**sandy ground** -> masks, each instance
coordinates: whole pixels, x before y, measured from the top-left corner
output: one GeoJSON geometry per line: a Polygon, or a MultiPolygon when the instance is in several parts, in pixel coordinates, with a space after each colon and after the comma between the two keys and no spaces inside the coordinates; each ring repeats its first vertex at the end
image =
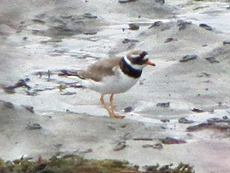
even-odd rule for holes
{"type": "Polygon", "coordinates": [[[193,131],[188,131],[187,127],[206,122],[211,118],[228,119],[230,112],[229,106],[230,90],[230,44],[224,44],[230,42],[229,3],[221,2],[166,1],[163,5],[150,1],[143,0],[122,4],[115,0],[106,1],[96,0],[86,2],[82,0],[54,1],[32,1],[19,0],[15,2],[1,0],[0,27],[1,46],[0,67],[0,84],[2,88],[15,85],[19,80],[28,78],[27,84],[31,89],[23,87],[17,88],[10,94],[3,89],[0,90],[0,157],[6,160],[19,159],[22,155],[35,158],[41,155],[46,158],[59,152],[83,154],[86,158],[126,160],[133,164],[144,165],[177,163],[182,162],[192,164],[196,172],[215,173],[223,173],[230,172],[229,162],[230,158],[229,131],[228,123],[217,123],[218,128],[206,127],[193,131]],[[127,116],[123,120],[109,118],[106,111],[100,104],[98,93],[84,89],[70,87],[69,83],[76,82],[75,78],[65,78],[57,76],[56,72],[61,69],[81,69],[101,58],[106,58],[123,55],[133,49],[139,49],[148,51],[151,60],[158,66],[145,68],[140,82],[128,92],[114,96],[116,109],[119,114],[127,116]],[[180,144],[168,144],[162,143],[162,139],[168,137],[182,140],[187,142],[180,144]],[[180,62],[185,55],[195,54],[198,58],[185,62],[180,62]],[[184,124],[177,121],[183,117],[195,121],[191,124],[184,124]],[[129,30],[129,23],[135,23],[140,26],[139,30],[129,30]],[[157,149],[151,146],[161,143],[163,149],[157,149]],[[169,103],[169,107],[156,106],[159,103],[169,103]],[[132,106],[132,111],[127,113],[123,109],[132,106]],[[212,64],[205,58],[214,57],[212,64]],[[47,75],[48,69],[51,73],[50,80],[47,75]],[[227,128],[221,130],[220,125],[227,128]],[[127,43],[123,41],[129,39],[127,43]]]}

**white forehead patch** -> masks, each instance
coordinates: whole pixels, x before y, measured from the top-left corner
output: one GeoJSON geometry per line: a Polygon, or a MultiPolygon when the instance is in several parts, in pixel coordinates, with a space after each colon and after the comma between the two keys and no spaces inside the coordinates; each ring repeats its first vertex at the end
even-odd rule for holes
{"type": "Polygon", "coordinates": [[[147,60],[148,59],[148,55],[144,55],[146,56],[142,59],[144,60],[147,60]]]}

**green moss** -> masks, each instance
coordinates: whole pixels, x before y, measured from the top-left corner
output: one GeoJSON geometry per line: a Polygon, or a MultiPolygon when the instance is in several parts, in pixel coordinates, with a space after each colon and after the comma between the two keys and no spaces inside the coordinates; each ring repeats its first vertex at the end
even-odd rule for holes
{"type": "MultiPolygon", "coordinates": [[[[123,173],[127,172],[132,173],[140,173],[137,166],[131,166],[127,161],[107,160],[88,160],[76,155],[69,155],[61,157],[54,156],[48,160],[39,159],[34,162],[27,159],[23,159],[11,161],[4,161],[0,158],[0,172],[3,173],[123,173]]],[[[180,163],[177,167],[173,169],[171,165],[167,165],[160,167],[159,165],[153,166],[147,166],[145,173],[192,173],[194,172],[192,167],[186,164],[180,163]]]]}

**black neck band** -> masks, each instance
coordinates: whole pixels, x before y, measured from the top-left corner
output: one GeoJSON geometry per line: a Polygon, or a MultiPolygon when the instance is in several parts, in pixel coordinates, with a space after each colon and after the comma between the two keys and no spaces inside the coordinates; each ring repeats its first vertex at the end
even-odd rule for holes
{"type": "Polygon", "coordinates": [[[142,72],[142,70],[138,70],[131,67],[124,59],[123,57],[121,61],[120,60],[120,64],[119,64],[121,69],[124,73],[125,74],[133,78],[139,78],[141,76],[142,72]]]}

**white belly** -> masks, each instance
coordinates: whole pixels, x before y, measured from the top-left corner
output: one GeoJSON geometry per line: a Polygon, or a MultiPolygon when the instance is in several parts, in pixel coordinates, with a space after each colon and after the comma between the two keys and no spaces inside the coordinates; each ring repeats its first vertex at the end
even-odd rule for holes
{"type": "Polygon", "coordinates": [[[120,71],[118,71],[118,72],[116,75],[105,77],[102,81],[98,82],[91,80],[87,80],[83,82],[82,83],[83,87],[84,85],[85,87],[100,93],[104,95],[105,94],[113,94],[120,93],[124,92],[128,90],[136,84],[139,78],[133,78],[128,76],[124,74],[120,71]]]}

